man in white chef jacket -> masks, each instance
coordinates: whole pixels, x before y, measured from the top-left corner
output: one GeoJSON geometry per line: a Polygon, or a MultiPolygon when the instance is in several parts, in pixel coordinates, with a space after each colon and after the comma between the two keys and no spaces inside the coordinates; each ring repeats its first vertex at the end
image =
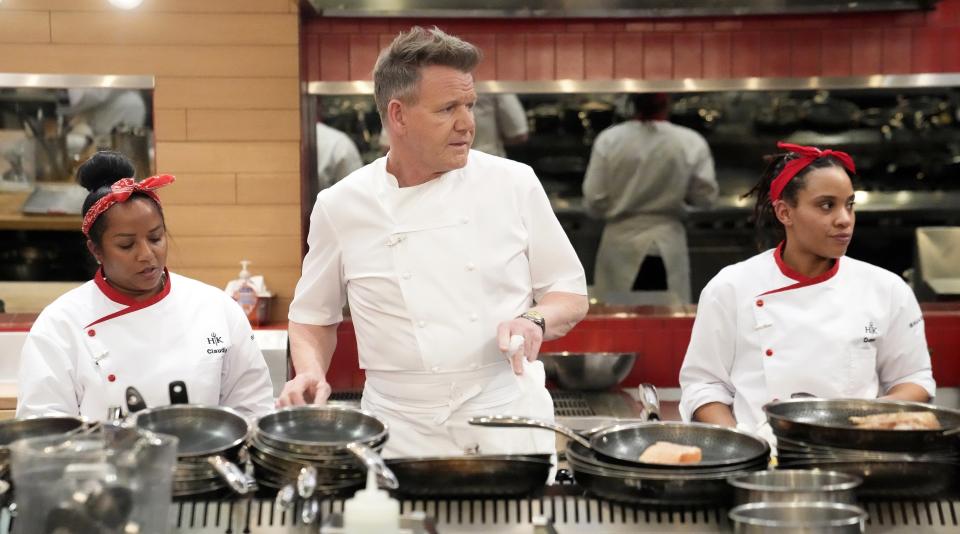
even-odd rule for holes
{"type": "Polygon", "coordinates": [[[587,304],[584,270],[557,220],[540,183],[528,166],[470,149],[475,130],[473,107],[476,100],[472,72],[481,58],[477,47],[437,30],[416,27],[400,35],[381,54],[374,70],[375,97],[379,112],[392,137],[390,152],[319,194],[311,218],[308,253],[289,313],[291,352],[297,376],[286,384],[277,404],[286,405],[325,401],[331,390],[324,377],[336,344],[336,330],[348,301],[357,338],[360,366],[367,371],[362,406],[383,419],[391,429],[384,456],[456,455],[470,449],[485,453],[553,452],[553,435],[522,429],[490,429],[466,425],[470,416],[501,413],[553,419],[552,404],[543,385],[542,368],[523,362],[535,359],[542,341],[561,337],[586,315],[587,304]],[[508,356],[511,337],[523,337],[521,349],[508,356]]]}

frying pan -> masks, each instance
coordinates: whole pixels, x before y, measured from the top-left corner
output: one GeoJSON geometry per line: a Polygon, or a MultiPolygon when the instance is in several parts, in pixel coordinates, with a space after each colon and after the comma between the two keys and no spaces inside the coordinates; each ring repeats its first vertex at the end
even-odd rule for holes
{"type": "Polygon", "coordinates": [[[595,468],[599,468],[612,474],[621,474],[628,477],[645,476],[662,476],[666,473],[673,473],[680,477],[699,476],[709,476],[721,474],[726,475],[734,471],[753,471],[767,468],[769,461],[769,455],[764,455],[748,462],[729,466],[698,468],[692,468],[685,466],[681,469],[677,469],[670,465],[666,470],[663,465],[658,464],[658,468],[654,469],[642,467],[634,467],[608,461],[592,449],[587,449],[581,445],[577,447],[567,447],[565,453],[567,459],[580,465],[595,468]]]}
{"type": "Polygon", "coordinates": [[[651,422],[614,425],[594,432],[588,440],[569,428],[558,424],[522,417],[498,416],[473,417],[468,423],[481,426],[506,427],[533,427],[553,430],[586,448],[594,450],[598,455],[606,460],[630,466],[651,469],[669,469],[673,471],[688,469],[696,470],[705,468],[731,466],[747,463],[770,454],[770,446],[765,440],[742,431],[724,427],[698,423],[651,422]],[[645,449],[659,441],[665,441],[681,445],[696,446],[701,449],[703,457],[701,463],[680,465],[643,463],[638,460],[645,449]]]}
{"type": "Polygon", "coordinates": [[[769,403],[763,407],[774,434],[795,441],[801,441],[809,444],[851,449],[867,449],[877,451],[900,451],[915,452],[946,449],[956,446],[960,441],[957,436],[960,431],[960,411],[923,403],[874,399],[791,399],[769,403]],[[852,416],[863,416],[895,412],[900,413],[917,411],[932,412],[938,419],[942,428],[938,430],[897,430],[856,428],[848,418],[852,416]]]}
{"type": "Polygon", "coordinates": [[[621,469],[603,467],[601,464],[583,462],[580,458],[589,458],[594,452],[578,443],[570,442],[567,449],[567,457],[577,483],[587,491],[603,498],[616,501],[654,505],[677,505],[728,504],[733,498],[733,489],[727,482],[727,477],[765,469],[765,463],[755,465],[744,469],[735,469],[709,474],[688,474],[677,469],[656,471],[652,470],[631,473],[621,469]]]}
{"type": "Polygon", "coordinates": [[[940,497],[946,494],[951,494],[957,489],[960,478],[960,465],[953,463],[923,462],[857,461],[841,461],[793,460],[779,460],[778,466],[782,468],[799,469],[821,469],[841,472],[861,477],[864,480],[857,493],[862,497],[908,497],[912,499],[920,497],[940,497]]]}
{"type": "Polygon", "coordinates": [[[273,447],[309,455],[320,456],[332,454],[342,454],[347,443],[353,442],[376,443],[388,435],[388,426],[369,412],[343,406],[322,406],[308,405],[284,408],[270,413],[259,418],[256,423],[256,437],[273,447]]]}
{"type": "Polygon", "coordinates": [[[395,474],[399,482],[398,493],[416,497],[470,497],[527,495],[544,486],[552,466],[549,455],[470,455],[445,457],[411,457],[386,460],[386,464],[395,474]]]}
{"type": "Polygon", "coordinates": [[[224,456],[236,451],[246,440],[249,434],[250,426],[244,417],[230,408],[198,405],[175,404],[139,411],[134,414],[134,425],[138,428],[175,436],[179,439],[178,462],[201,460],[208,462],[238,494],[245,494],[255,488],[255,482],[244,474],[242,470],[224,456]]]}

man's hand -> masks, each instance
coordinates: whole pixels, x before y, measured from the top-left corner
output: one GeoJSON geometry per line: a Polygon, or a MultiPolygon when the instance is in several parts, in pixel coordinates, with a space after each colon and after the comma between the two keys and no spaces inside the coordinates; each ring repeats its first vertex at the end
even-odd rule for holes
{"type": "Polygon", "coordinates": [[[286,383],[276,403],[278,408],[308,404],[324,404],[331,393],[331,388],[322,374],[309,372],[298,374],[291,380],[286,383]]]}
{"type": "Polygon", "coordinates": [[[515,335],[521,335],[525,340],[521,350],[510,356],[513,369],[516,375],[523,375],[523,367],[522,358],[526,357],[531,363],[537,359],[543,339],[543,333],[538,325],[528,319],[517,318],[500,323],[497,334],[498,346],[501,352],[507,353],[510,345],[510,338],[515,335]]]}

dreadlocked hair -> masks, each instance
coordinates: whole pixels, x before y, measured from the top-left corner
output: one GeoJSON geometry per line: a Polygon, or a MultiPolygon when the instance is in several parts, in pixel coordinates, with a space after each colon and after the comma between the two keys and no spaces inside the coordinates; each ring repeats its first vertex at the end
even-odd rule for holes
{"type": "MultiPolygon", "coordinates": [[[[755,229],[755,237],[757,246],[760,251],[769,249],[786,240],[785,228],[776,216],[770,196],[770,188],[773,181],[783,170],[787,162],[797,158],[797,154],[789,153],[763,156],[767,165],[759,181],[745,194],[740,198],[756,197],[753,218],[755,229]]],[[[792,206],[796,206],[798,193],[806,184],[805,178],[808,173],[816,169],[835,167],[843,169],[843,165],[838,159],[832,156],[824,156],[815,160],[795,175],[786,185],[781,193],[780,198],[792,206]]]]}

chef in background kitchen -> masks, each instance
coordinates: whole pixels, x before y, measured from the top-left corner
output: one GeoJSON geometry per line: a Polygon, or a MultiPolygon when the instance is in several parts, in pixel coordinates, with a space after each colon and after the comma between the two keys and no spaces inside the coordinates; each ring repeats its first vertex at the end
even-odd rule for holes
{"type": "Polygon", "coordinates": [[[335,347],[344,304],[349,303],[362,368],[367,371],[362,406],[384,420],[391,430],[383,453],[388,457],[462,454],[466,448],[487,452],[554,452],[552,437],[532,443],[530,432],[466,426],[470,415],[513,414],[553,419],[553,409],[541,374],[534,386],[517,384],[527,367],[522,360],[535,361],[542,340],[560,338],[584,317],[588,306],[583,268],[556,218],[540,183],[529,166],[469,149],[476,133],[473,110],[476,99],[472,73],[482,57],[477,47],[436,29],[414,28],[400,35],[381,54],[373,71],[377,110],[393,136],[389,153],[317,195],[308,239],[309,249],[289,313],[291,353],[297,376],[285,385],[278,404],[324,403],[331,389],[325,378],[335,347]],[[523,343],[515,353],[507,354],[513,336],[522,336],[523,343]]]}
{"type": "Polygon", "coordinates": [[[690,264],[683,218],[689,206],[709,207],[716,201],[718,191],[712,155],[705,139],[694,130],[667,121],[670,104],[669,95],[663,93],[631,94],[635,114],[634,118],[606,129],[595,140],[582,188],[585,206],[589,214],[606,221],[596,259],[594,293],[600,300],[630,291],[669,290],[685,303],[691,302],[690,264]]]}
{"type": "Polygon", "coordinates": [[[682,389],[681,412],[684,419],[737,427],[748,431],[765,433],[762,405],[800,393],[826,398],[880,398],[927,402],[936,393],[921,311],[912,291],[898,276],[883,269],[845,256],[855,226],[854,162],[847,153],[779,143],[784,152],[774,157],[751,194],[757,194],[755,213],[758,229],[777,232],[780,245],[744,261],[724,268],[702,291],[689,346],[679,375],[682,389]]]}
{"type": "Polygon", "coordinates": [[[316,122],[317,170],[318,179],[316,192],[330,186],[364,165],[356,145],[348,135],[322,122],[316,122]]]}
{"type": "Polygon", "coordinates": [[[238,304],[220,289],[167,271],[168,236],[157,190],[173,182],[173,176],[161,175],[134,182],[134,164],[120,152],[99,151],[77,169],[77,180],[90,191],[83,205],[82,231],[87,240],[87,246],[99,265],[94,279],[62,295],[42,311],[30,330],[22,350],[18,383],[17,417],[52,414],[77,415],[93,419],[104,419],[110,406],[124,406],[126,387],[135,386],[149,406],[169,404],[169,382],[185,381],[190,402],[231,407],[248,416],[273,409],[272,386],[263,356],[254,341],[251,326],[238,304]]]}

